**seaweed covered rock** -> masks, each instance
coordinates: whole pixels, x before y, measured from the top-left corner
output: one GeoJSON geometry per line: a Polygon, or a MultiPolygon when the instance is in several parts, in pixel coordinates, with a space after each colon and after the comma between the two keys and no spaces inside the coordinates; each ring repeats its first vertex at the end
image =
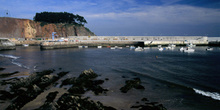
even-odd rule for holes
{"type": "Polygon", "coordinates": [[[60,110],[60,109],[65,110],[116,110],[116,109],[111,107],[105,106],[103,104],[99,102],[95,102],[91,100],[88,100],[88,98],[83,98],[79,96],[75,96],[71,94],[66,93],[60,97],[57,102],[57,109],[60,110]]]}
{"type": "Polygon", "coordinates": [[[51,92],[46,96],[46,100],[44,104],[45,105],[43,105],[37,109],[35,110],[57,110],[56,106],[58,105],[54,102],[53,102],[56,97],[58,93],[56,90],[55,92],[51,92]]]}
{"type": "Polygon", "coordinates": [[[80,74],[79,78],[84,79],[84,78],[87,79],[92,79],[97,77],[98,75],[91,69],[87,70],[85,70],[80,74]]]}
{"type": "Polygon", "coordinates": [[[126,83],[126,85],[120,88],[121,92],[126,93],[129,91],[127,90],[133,89],[131,88],[140,89],[145,89],[144,86],[140,85],[141,81],[140,78],[135,78],[132,80],[128,80],[124,83],[126,83]]]}
{"type": "MultiPolygon", "coordinates": [[[[19,73],[18,71],[12,72],[12,73],[0,73],[0,78],[4,78],[4,77],[7,77],[19,73]]],[[[1,68],[0,68],[1,69],[1,68]]],[[[1,70],[0,71],[1,71],[1,70]]]]}
{"type": "Polygon", "coordinates": [[[136,108],[140,110],[167,110],[163,105],[158,103],[159,102],[151,102],[146,98],[142,98],[141,101],[143,102],[140,102],[145,104],[141,104],[130,107],[132,108],[136,108]]]}
{"type": "MultiPolygon", "coordinates": [[[[9,110],[14,109],[19,109],[25,105],[25,104],[34,99],[40,94],[45,91],[46,88],[53,84],[63,76],[68,73],[63,72],[62,74],[52,75],[51,73],[55,72],[53,71],[55,70],[44,70],[46,71],[38,72],[32,74],[28,77],[24,78],[20,78],[19,80],[15,81],[12,83],[10,88],[11,88],[9,93],[3,92],[2,98],[4,98],[8,95],[11,95],[11,97],[9,98],[13,99],[11,104],[5,109],[9,110]]],[[[58,93],[53,93],[55,94],[51,94],[47,97],[47,101],[50,102],[52,101],[55,95],[53,95],[58,93]]],[[[46,103],[50,105],[52,104],[48,103],[46,103]]]]}
{"type": "Polygon", "coordinates": [[[92,91],[97,95],[101,93],[104,93],[109,90],[105,89],[104,89],[99,85],[105,82],[103,81],[105,80],[94,80],[98,75],[91,69],[87,70],[85,70],[80,74],[78,78],[72,77],[74,78],[68,78],[64,80],[63,81],[61,85],[61,87],[64,85],[72,85],[72,87],[68,89],[68,93],[69,92],[72,94],[83,94],[87,91],[91,90],[92,91]]]}
{"type": "Polygon", "coordinates": [[[37,72],[32,74],[28,77],[24,78],[20,78],[18,82],[17,80],[13,85],[12,83],[11,90],[14,91],[12,90],[16,91],[18,88],[23,87],[27,87],[27,88],[32,86],[34,84],[39,84],[37,83],[41,82],[41,77],[45,76],[43,75],[48,75],[54,72],[54,70],[45,70],[41,72],[37,72]]]}

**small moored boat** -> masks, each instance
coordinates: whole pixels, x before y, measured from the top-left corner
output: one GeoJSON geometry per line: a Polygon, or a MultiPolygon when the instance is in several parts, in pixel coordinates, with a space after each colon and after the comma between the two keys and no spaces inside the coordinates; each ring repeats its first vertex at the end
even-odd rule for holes
{"type": "Polygon", "coordinates": [[[158,48],[159,51],[163,51],[163,48],[161,47],[158,48]]]}
{"type": "Polygon", "coordinates": [[[97,46],[97,48],[102,48],[102,46],[97,46]]]}
{"type": "Polygon", "coordinates": [[[28,44],[23,44],[24,47],[28,47],[30,45],[28,44]]]}
{"type": "Polygon", "coordinates": [[[207,48],[206,51],[212,51],[214,49],[212,48],[207,48]]]}
{"type": "Polygon", "coordinates": [[[143,51],[143,48],[138,46],[139,47],[135,48],[135,51],[143,51]]]}
{"type": "Polygon", "coordinates": [[[187,52],[194,52],[196,50],[191,48],[186,48],[186,49],[182,51],[187,52]]]}

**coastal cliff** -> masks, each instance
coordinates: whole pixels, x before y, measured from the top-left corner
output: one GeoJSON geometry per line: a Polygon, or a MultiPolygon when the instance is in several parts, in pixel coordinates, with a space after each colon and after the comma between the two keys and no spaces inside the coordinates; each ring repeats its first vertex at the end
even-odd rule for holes
{"type": "Polygon", "coordinates": [[[11,38],[28,38],[26,39],[35,38],[51,38],[51,36],[52,32],[56,32],[58,37],[78,36],[94,36],[95,34],[85,27],[80,25],[76,25],[61,23],[52,24],[54,23],[48,23],[36,22],[32,20],[26,19],[11,18],[5,17],[0,17],[0,23],[1,21],[0,28],[0,37],[11,38]]]}

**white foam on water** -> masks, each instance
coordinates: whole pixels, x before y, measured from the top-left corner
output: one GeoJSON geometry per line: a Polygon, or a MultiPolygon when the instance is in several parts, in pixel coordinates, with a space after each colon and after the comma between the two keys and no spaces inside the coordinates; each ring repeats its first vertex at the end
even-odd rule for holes
{"type": "Polygon", "coordinates": [[[16,59],[21,58],[16,56],[10,55],[6,55],[0,54],[1,57],[11,58],[12,59],[16,59]]]}
{"type": "Polygon", "coordinates": [[[10,63],[17,65],[17,66],[25,68],[25,69],[29,69],[29,67],[21,64],[22,63],[15,62],[16,59],[21,58],[16,56],[10,55],[8,55],[0,54],[0,57],[3,57],[12,59],[12,62],[10,63]]]}
{"type": "Polygon", "coordinates": [[[193,88],[193,89],[195,92],[204,96],[211,97],[211,98],[216,100],[220,100],[220,94],[216,92],[208,92],[200,90],[193,88]]]}
{"type": "Polygon", "coordinates": [[[12,64],[14,64],[20,67],[22,67],[26,69],[28,69],[30,68],[26,66],[21,64],[21,63],[16,62],[12,61],[12,64]]]}

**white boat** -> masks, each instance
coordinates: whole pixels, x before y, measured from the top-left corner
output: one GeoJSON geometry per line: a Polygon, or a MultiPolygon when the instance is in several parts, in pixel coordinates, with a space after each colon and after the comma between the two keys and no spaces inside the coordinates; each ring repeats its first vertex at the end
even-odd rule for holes
{"type": "Polygon", "coordinates": [[[120,47],[116,46],[114,47],[109,48],[111,49],[122,49],[124,47],[120,47]]]}
{"type": "Polygon", "coordinates": [[[110,47],[110,49],[117,49],[114,47],[110,47]]]}
{"type": "Polygon", "coordinates": [[[205,50],[210,51],[214,50],[212,49],[214,48],[208,48],[205,50]]]}
{"type": "Polygon", "coordinates": [[[102,46],[97,46],[97,48],[102,48],[102,46]]]}
{"type": "Polygon", "coordinates": [[[23,44],[24,47],[28,47],[30,45],[28,44],[23,44]]]}
{"type": "Polygon", "coordinates": [[[135,51],[143,51],[143,48],[138,46],[139,47],[135,48],[135,51]]]}
{"type": "Polygon", "coordinates": [[[169,46],[165,48],[169,50],[174,50],[176,48],[174,47],[169,46]]]}
{"type": "Polygon", "coordinates": [[[161,47],[158,48],[159,51],[163,51],[163,48],[161,47]]]}
{"type": "Polygon", "coordinates": [[[78,48],[83,48],[83,46],[78,46],[78,48]]]}
{"type": "Polygon", "coordinates": [[[187,49],[182,47],[178,50],[183,51],[187,49]]]}
{"type": "Polygon", "coordinates": [[[117,49],[122,49],[124,47],[117,47],[117,49]]]}
{"type": "Polygon", "coordinates": [[[88,48],[88,46],[84,46],[84,48],[88,48]]]}
{"type": "Polygon", "coordinates": [[[182,51],[187,52],[194,52],[196,50],[191,48],[186,48],[186,49],[182,51]]]}
{"type": "Polygon", "coordinates": [[[135,47],[134,46],[130,46],[130,49],[135,49],[135,47]]]}

